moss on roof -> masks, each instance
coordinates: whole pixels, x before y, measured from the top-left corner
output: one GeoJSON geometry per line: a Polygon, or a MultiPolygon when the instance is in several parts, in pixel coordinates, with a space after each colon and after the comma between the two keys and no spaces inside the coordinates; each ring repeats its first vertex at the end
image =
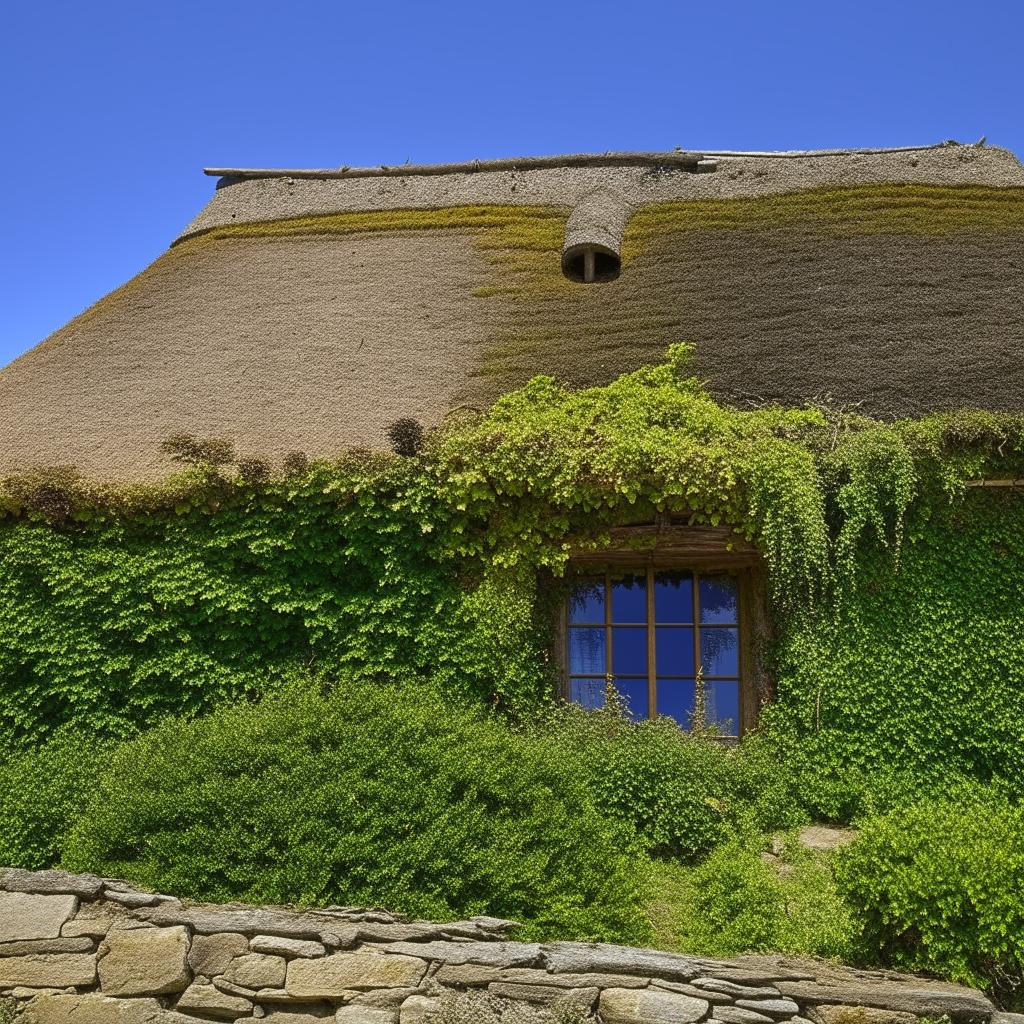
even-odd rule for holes
{"type": "MultiPolygon", "coordinates": [[[[480,341],[480,354],[464,398],[472,403],[490,398],[545,368],[572,382],[591,383],[594,366],[608,365],[608,373],[633,368],[694,329],[695,294],[685,283],[685,265],[712,235],[739,233],[768,237],[780,234],[806,239],[792,247],[795,259],[806,249],[818,250],[811,238],[919,235],[936,239],[961,235],[1015,235],[1024,233],[1024,188],[977,185],[867,184],[755,196],[663,202],[640,206],[628,223],[623,242],[623,278],[609,287],[587,288],[566,280],[561,271],[560,259],[569,207],[485,204],[439,208],[355,211],[229,225],[213,229],[195,239],[269,238],[290,236],[438,231],[470,236],[492,271],[470,293],[490,310],[480,341]]],[[[720,279],[736,282],[744,272],[734,252],[720,279]]]]}
{"type": "Polygon", "coordinates": [[[653,237],[675,231],[710,229],[807,228],[845,235],[909,234],[942,235],[959,232],[993,232],[1024,231],[1024,188],[971,185],[953,186],[905,184],[882,184],[818,189],[774,195],[659,203],[639,208],[627,227],[624,246],[632,256],[653,237]]]}
{"type": "MultiPolygon", "coordinates": [[[[774,195],[667,202],[641,206],[629,221],[623,244],[623,261],[634,259],[657,238],[673,233],[700,230],[735,230],[802,229],[849,236],[913,234],[939,236],[963,232],[1024,232],[1024,188],[1012,187],[887,184],[815,189],[774,195]]],[[[199,237],[214,239],[392,232],[449,231],[471,234],[491,265],[502,274],[496,280],[481,282],[474,297],[524,296],[532,292],[565,297],[578,293],[574,285],[564,279],[553,256],[561,251],[569,209],[548,206],[471,205],[445,208],[370,210],[236,224],[216,228],[199,237]]]]}
{"type": "Polygon", "coordinates": [[[201,237],[219,239],[327,234],[347,235],[374,232],[400,233],[426,231],[446,231],[471,234],[491,265],[503,272],[497,280],[483,282],[474,293],[478,298],[504,294],[518,295],[528,288],[567,293],[574,287],[560,274],[550,274],[550,256],[561,252],[569,209],[544,206],[474,205],[433,209],[408,209],[344,212],[326,215],[237,224],[214,229],[201,237]]]}

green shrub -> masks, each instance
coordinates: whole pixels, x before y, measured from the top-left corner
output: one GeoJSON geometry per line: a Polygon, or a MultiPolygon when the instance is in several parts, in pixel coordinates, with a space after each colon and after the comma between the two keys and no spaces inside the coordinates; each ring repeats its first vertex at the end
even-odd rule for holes
{"type": "Polygon", "coordinates": [[[350,681],[328,688],[305,679],[257,705],[227,708],[194,722],[170,721],[120,748],[65,848],[64,866],[128,878],[141,884],[195,899],[374,905],[435,919],[485,912],[525,921],[529,932],[634,941],[644,938],[643,882],[631,857],[633,837],[600,817],[579,774],[544,745],[473,709],[441,700],[430,687],[350,681]]]}
{"type": "Polygon", "coordinates": [[[734,840],[718,847],[702,862],[692,869],[666,863],[657,868],[659,899],[650,910],[659,941],[686,952],[714,956],[769,952],[843,958],[851,953],[852,927],[849,910],[838,893],[829,858],[789,844],[780,859],[766,861],[757,851],[734,840]]]}
{"type": "Polygon", "coordinates": [[[711,848],[725,833],[722,797],[729,753],[712,743],[689,737],[668,719],[632,722],[611,712],[594,714],[572,708],[563,710],[563,737],[572,742],[597,806],[607,815],[631,825],[652,854],[692,858],[711,848]]]}
{"type": "Polygon", "coordinates": [[[1010,1003],[1024,998],[1024,809],[986,798],[973,803],[947,801],[921,804],[868,822],[857,840],[841,853],[838,864],[838,881],[854,911],[864,953],[899,968],[937,973],[964,983],[988,988],[1010,1003]]]}
{"type": "Polygon", "coordinates": [[[113,745],[96,739],[75,734],[60,734],[36,750],[11,752],[0,763],[0,864],[35,870],[52,866],[60,855],[66,835],[92,794],[97,778],[105,766],[113,745]]]}
{"type": "Polygon", "coordinates": [[[668,718],[634,722],[613,700],[603,709],[591,712],[569,704],[558,707],[544,715],[539,731],[550,743],[565,749],[587,781],[597,806],[605,815],[632,826],[650,855],[694,860],[733,834],[756,835],[760,832],[801,823],[803,818],[786,784],[784,766],[753,752],[742,754],[714,739],[709,732],[686,733],[668,718]]]}

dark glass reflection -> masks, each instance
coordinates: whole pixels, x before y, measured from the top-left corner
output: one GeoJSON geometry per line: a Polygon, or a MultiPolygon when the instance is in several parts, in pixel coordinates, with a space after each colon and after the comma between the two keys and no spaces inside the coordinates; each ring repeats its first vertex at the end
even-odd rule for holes
{"type": "Polygon", "coordinates": [[[615,679],[615,687],[626,703],[631,717],[635,719],[644,719],[649,717],[649,704],[648,683],[646,679],[615,679]]]}
{"type": "Polygon", "coordinates": [[[738,676],[738,630],[734,627],[714,627],[701,630],[701,658],[704,676],[738,676]]]}
{"type": "Polygon", "coordinates": [[[569,631],[569,674],[605,675],[606,670],[605,631],[604,627],[572,627],[569,631]]]}
{"type": "Polygon", "coordinates": [[[717,576],[702,576],[699,585],[701,623],[712,623],[734,624],[738,622],[738,608],[737,585],[735,578],[725,575],[717,576]]]}
{"type": "Polygon", "coordinates": [[[612,655],[613,673],[617,675],[647,675],[648,668],[647,649],[648,630],[643,627],[613,627],[612,632],[612,655]]]}
{"type": "Polygon", "coordinates": [[[695,700],[695,681],[691,679],[659,679],[657,681],[657,714],[672,718],[682,727],[688,730],[691,726],[695,700]]]}
{"type": "Polygon", "coordinates": [[[570,679],[570,700],[590,709],[604,708],[605,700],[605,679],[570,679]]]}
{"type": "Polygon", "coordinates": [[[612,622],[617,623],[646,623],[647,619],[646,576],[630,576],[613,581],[611,597],[612,622]]]}
{"type": "Polygon", "coordinates": [[[656,672],[660,675],[670,675],[689,676],[695,674],[694,641],[693,637],[694,631],[692,627],[667,627],[657,626],[655,638],[656,646],[655,650],[656,672]]]}
{"type": "Polygon", "coordinates": [[[727,680],[714,680],[706,683],[708,723],[716,726],[723,735],[734,736],[738,735],[739,710],[739,681],[727,680]]]}
{"type": "Polygon", "coordinates": [[[588,580],[576,584],[571,592],[569,604],[569,623],[603,623],[605,619],[605,612],[604,585],[603,581],[588,580]]]}
{"type": "Polygon", "coordinates": [[[693,623],[693,580],[691,572],[666,572],[655,575],[655,617],[657,622],[693,623]]]}

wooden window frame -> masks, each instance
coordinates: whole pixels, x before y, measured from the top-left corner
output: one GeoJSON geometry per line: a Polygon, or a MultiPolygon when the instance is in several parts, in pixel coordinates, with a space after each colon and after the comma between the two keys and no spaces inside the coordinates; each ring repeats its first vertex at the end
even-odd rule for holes
{"type": "MultiPolygon", "coordinates": [[[[761,650],[770,630],[767,618],[763,563],[756,548],[726,528],[661,525],[613,528],[609,545],[599,550],[574,550],[569,558],[568,575],[605,577],[605,628],[610,632],[610,603],[607,599],[610,577],[628,574],[647,575],[648,715],[656,715],[656,667],[654,653],[656,618],[653,613],[654,591],[650,581],[656,572],[692,571],[695,591],[694,612],[694,641],[696,657],[700,658],[700,627],[696,589],[700,576],[729,574],[737,580],[738,596],[737,626],[738,634],[739,719],[736,736],[721,737],[723,742],[735,742],[756,727],[761,706],[770,697],[772,687],[763,670],[761,650]]],[[[560,606],[554,657],[559,677],[559,696],[569,700],[568,629],[568,594],[560,606]]],[[[610,650],[606,664],[610,677],[610,650]]]]}

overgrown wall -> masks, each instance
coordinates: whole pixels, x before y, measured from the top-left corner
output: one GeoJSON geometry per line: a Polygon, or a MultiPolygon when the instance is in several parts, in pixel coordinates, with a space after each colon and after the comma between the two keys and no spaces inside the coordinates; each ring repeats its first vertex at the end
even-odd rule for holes
{"type": "Polygon", "coordinates": [[[486,918],[440,924],[404,921],[384,911],[336,907],[314,910],[194,905],[93,876],[11,870],[0,872],[0,999],[8,997],[26,1024],[188,1024],[202,1020],[263,1020],[273,1024],[310,1024],[332,1018],[339,1024],[416,1024],[430,1021],[457,992],[469,990],[540,1009],[566,1003],[597,1013],[602,1024],[688,1024],[707,1020],[731,1024],[843,1024],[850,1021],[898,1021],[903,1024],[944,1017],[958,1023],[1010,1022],[978,991],[904,975],[858,971],[823,963],[752,957],[718,961],[618,946],[563,942],[544,944],[518,942],[508,937],[512,923],[486,918]]]}

